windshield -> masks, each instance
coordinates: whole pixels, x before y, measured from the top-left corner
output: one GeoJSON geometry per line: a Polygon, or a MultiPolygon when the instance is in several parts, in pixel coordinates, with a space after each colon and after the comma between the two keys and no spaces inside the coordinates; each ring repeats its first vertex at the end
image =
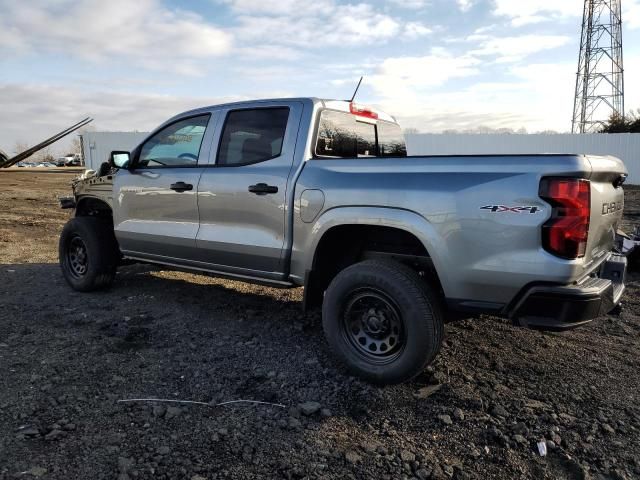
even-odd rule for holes
{"type": "Polygon", "coordinates": [[[382,156],[387,157],[405,157],[407,153],[404,139],[400,126],[394,123],[379,120],[374,123],[359,120],[357,116],[348,113],[331,110],[325,110],[321,113],[315,152],[316,157],[333,158],[353,158],[382,156]]]}

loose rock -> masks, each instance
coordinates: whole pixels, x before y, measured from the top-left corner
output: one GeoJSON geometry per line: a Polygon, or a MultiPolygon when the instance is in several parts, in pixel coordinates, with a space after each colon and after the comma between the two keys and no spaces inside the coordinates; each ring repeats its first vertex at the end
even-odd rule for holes
{"type": "Polygon", "coordinates": [[[299,408],[302,414],[306,416],[310,416],[318,412],[321,408],[321,404],[317,402],[309,401],[311,402],[306,402],[299,405],[299,408]]]}

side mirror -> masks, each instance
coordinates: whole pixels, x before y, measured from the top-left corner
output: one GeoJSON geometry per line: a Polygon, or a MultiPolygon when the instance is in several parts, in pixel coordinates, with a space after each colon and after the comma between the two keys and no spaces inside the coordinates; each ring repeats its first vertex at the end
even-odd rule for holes
{"type": "Polygon", "coordinates": [[[114,167],[122,169],[128,169],[130,165],[130,153],[123,151],[112,151],[111,153],[110,162],[114,167]]]}

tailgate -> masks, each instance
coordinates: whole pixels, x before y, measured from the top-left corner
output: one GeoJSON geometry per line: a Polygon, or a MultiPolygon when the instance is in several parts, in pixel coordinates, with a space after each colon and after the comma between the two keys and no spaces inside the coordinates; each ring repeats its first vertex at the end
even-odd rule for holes
{"type": "Polygon", "coordinates": [[[597,266],[613,248],[616,232],[621,221],[623,213],[624,195],[621,180],[627,175],[627,171],[622,161],[614,157],[608,156],[586,156],[592,167],[592,173],[589,179],[591,183],[591,211],[589,233],[585,258],[585,266],[597,266]]]}

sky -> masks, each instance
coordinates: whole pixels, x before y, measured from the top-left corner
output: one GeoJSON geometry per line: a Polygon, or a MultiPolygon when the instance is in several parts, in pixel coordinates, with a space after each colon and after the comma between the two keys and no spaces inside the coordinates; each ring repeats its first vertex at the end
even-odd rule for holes
{"type": "MultiPolygon", "coordinates": [[[[301,96],[349,99],[360,76],[365,76],[357,101],[374,105],[397,117],[403,126],[425,132],[472,129],[478,127],[570,131],[583,5],[583,0],[197,0],[27,0],[0,0],[0,148],[12,154],[18,142],[34,143],[90,115],[96,130],[123,131],[149,131],[176,113],[195,107],[244,99],[301,96]]],[[[622,0],[626,99],[627,110],[640,108],[640,0],[622,0]]]]}

